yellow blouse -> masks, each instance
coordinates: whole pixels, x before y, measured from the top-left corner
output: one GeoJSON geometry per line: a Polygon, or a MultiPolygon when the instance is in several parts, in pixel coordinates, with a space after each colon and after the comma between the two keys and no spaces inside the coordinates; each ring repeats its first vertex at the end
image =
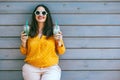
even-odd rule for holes
{"type": "Polygon", "coordinates": [[[59,60],[59,56],[56,54],[64,54],[65,50],[65,48],[63,40],[61,40],[62,44],[62,46],[58,46],[58,44],[54,39],[54,37],[49,37],[51,38],[46,39],[46,36],[42,35],[42,36],[40,39],[39,36],[37,36],[33,38],[30,38],[29,36],[27,43],[27,48],[25,48],[22,46],[20,46],[20,50],[22,54],[26,55],[26,57],[24,61],[34,66],[42,68],[48,67],[53,65],[58,64],[59,60]]]}

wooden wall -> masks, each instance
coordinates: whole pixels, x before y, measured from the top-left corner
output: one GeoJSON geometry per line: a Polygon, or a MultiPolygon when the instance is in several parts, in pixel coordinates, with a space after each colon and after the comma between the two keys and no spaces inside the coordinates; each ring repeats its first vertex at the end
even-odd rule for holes
{"type": "Polygon", "coordinates": [[[20,1],[14,0],[0,0],[0,80],[23,80],[21,72],[21,68],[24,63],[23,61],[24,57],[20,52],[19,50],[20,42],[20,33],[23,29],[23,25],[25,24],[25,20],[31,18],[31,13],[37,4],[44,4],[49,7],[50,10],[52,14],[53,20],[58,20],[58,22],[64,35],[65,44],[67,48],[67,50],[65,54],[60,57],[60,65],[63,71],[61,80],[120,80],[120,26],[120,0],[18,0],[20,1]]]}

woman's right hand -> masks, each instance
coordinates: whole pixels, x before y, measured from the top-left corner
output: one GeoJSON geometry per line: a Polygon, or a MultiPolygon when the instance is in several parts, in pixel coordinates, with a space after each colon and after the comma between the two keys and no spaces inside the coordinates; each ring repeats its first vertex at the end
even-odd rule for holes
{"type": "Polygon", "coordinates": [[[21,36],[22,46],[25,47],[26,47],[26,44],[28,37],[24,32],[24,31],[21,32],[21,36]]]}

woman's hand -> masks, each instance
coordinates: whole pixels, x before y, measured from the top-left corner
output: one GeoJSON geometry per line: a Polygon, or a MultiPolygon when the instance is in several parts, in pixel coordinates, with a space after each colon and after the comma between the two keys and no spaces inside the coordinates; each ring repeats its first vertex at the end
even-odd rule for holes
{"type": "Polygon", "coordinates": [[[62,40],[62,32],[58,32],[60,33],[54,35],[55,40],[59,41],[62,40]]]}
{"type": "Polygon", "coordinates": [[[24,32],[25,31],[21,32],[21,39],[22,43],[21,43],[23,47],[26,47],[26,44],[28,37],[24,32]]]}
{"type": "Polygon", "coordinates": [[[62,44],[62,42],[61,42],[63,35],[62,37],[62,32],[58,32],[60,33],[54,35],[54,37],[59,46],[63,45],[62,44]]]}

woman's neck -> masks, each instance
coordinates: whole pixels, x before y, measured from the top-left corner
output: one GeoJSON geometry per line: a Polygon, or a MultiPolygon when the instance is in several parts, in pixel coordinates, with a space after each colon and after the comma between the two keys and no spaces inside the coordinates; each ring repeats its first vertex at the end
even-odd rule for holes
{"type": "Polygon", "coordinates": [[[42,32],[44,25],[44,23],[38,23],[39,31],[38,35],[40,39],[42,36],[42,32]]]}
{"type": "Polygon", "coordinates": [[[38,23],[39,31],[40,33],[43,29],[44,25],[44,23],[38,23]]]}

